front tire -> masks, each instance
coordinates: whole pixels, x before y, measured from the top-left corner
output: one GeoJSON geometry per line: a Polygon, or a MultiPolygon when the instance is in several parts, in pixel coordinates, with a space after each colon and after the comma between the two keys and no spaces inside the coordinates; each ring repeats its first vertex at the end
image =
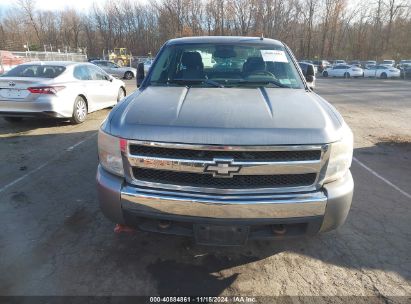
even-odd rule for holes
{"type": "Polygon", "coordinates": [[[381,74],[380,77],[382,79],[387,79],[387,75],[385,72],[381,74]]]}
{"type": "Polygon", "coordinates": [[[73,108],[73,112],[71,120],[72,123],[77,124],[83,123],[86,119],[88,111],[87,106],[86,100],[83,97],[79,96],[75,100],[73,108]]]}
{"type": "Polygon", "coordinates": [[[17,123],[22,121],[24,119],[21,117],[3,117],[4,120],[10,123],[17,123]]]}
{"type": "Polygon", "coordinates": [[[134,76],[132,72],[128,71],[126,73],[125,71],[124,78],[127,80],[131,80],[134,76]]]}
{"type": "Polygon", "coordinates": [[[328,72],[326,71],[323,72],[323,77],[328,77],[328,72]]]}

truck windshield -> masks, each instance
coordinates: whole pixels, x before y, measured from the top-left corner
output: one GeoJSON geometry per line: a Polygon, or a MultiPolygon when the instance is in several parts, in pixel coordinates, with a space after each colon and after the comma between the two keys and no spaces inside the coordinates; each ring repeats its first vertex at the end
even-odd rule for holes
{"type": "Polygon", "coordinates": [[[230,45],[226,44],[182,44],[169,46],[161,52],[158,59],[152,68],[152,72],[149,81],[149,85],[160,86],[177,86],[218,87],[234,87],[257,86],[291,88],[303,88],[303,83],[295,66],[284,47],[275,45],[249,44],[230,45]]]}

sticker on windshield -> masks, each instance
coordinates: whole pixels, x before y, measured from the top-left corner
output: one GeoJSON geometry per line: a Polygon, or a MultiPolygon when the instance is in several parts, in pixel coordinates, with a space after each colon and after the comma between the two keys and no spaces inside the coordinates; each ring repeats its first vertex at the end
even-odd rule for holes
{"type": "Polygon", "coordinates": [[[267,62],[267,61],[272,62],[281,62],[288,63],[288,60],[286,56],[284,51],[280,50],[260,50],[263,60],[267,62]]]}

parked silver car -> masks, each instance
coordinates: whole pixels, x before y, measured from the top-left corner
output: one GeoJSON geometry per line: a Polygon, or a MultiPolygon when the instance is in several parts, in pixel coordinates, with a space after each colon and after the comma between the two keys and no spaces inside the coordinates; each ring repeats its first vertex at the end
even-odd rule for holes
{"type": "Polygon", "coordinates": [[[109,74],[119,78],[130,79],[134,78],[136,74],[136,69],[131,67],[121,67],[115,63],[110,61],[104,60],[95,60],[90,62],[98,66],[103,69],[103,70],[109,74]]]}
{"type": "Polygon", "coordinates": [[[61,62],[31,62],[29,63],[21,64],[0,77],[0,115],[9,121],[18,122],[24,117],[43,117],[70,118],[73,123],[82,123],[86,118],[88,113],[114,105],[126,95],[125,85],[123,81],[113,78],[98,67],[89,63],[61,62]]]}

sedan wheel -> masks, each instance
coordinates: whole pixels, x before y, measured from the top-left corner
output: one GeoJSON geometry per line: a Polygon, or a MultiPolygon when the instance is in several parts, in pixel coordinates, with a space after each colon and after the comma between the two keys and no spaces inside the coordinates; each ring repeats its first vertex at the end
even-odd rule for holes
{"type": "Polygon", "coordinates": [[[74,104],[72,117],[71,121],[75,124],[79,124],[85,121],[87,116],[87,112],[88,112],[86,101],[80,96],[78,96],[75,101],[74,104]]]}
{"type": "Polygon", "coordinates": [[[128,80],[132,79],[134,76],[132,72],[128,71],[124,74],[124,78],[128,80]]]}
{"type": "Polygon", "coordinates": [[[323,72],[323,77],[328,77],[328,72],[326,71],[323,72]]]}
{"type": "Polygon", "coordinates": [[[350,75],[347,71],[344,75],[345,78],[350,78],[350,75]]]}
{"type": "Polygon", "coordinates": [[[380,77],[380,78],[385,79],[387,79],[387,74],[386,73],[382,73],[380,77]]]}

